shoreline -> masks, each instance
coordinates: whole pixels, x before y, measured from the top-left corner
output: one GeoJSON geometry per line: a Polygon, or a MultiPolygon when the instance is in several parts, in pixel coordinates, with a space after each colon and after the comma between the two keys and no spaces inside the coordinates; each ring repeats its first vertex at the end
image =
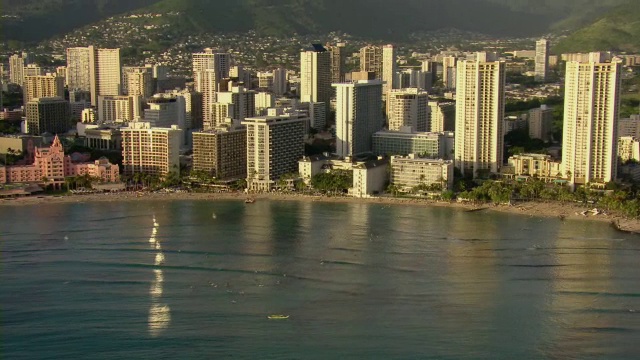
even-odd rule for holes
{"type": "Polygon", "coordinates": [[[314,201],[328,203],[356,203],[402,205],[425,207],[444,207],[458,209],[466,211],[489,211],[545,218],[557,218],[565,220],[578,220],[597,221],[608,224],[623,232],[640,233],[640,219],[629,219],[615,214],[581,215],[585,210],[590,210],[594,206],[587,207],[581,204],[552,202],[524,202],[509,206],[503,205],[483,204],[479,205],[466,203],[448,202],[423,199],[383,197],[366,198],[334,197],[294,194],[271,193],[247,194],[239,192],[231,193],[148,193],[125,192],[119,193],[62,195],[58,196],[52,195],[35,196],[11,199],[0,199],[0,207],[7,206],[17,206],[36,205],[46,203],[75,203],[129,201],[152,201],[185,200],[205,201],[228,200],[244,201],[248,197],[259,200],[282,201],[314,201]]]}

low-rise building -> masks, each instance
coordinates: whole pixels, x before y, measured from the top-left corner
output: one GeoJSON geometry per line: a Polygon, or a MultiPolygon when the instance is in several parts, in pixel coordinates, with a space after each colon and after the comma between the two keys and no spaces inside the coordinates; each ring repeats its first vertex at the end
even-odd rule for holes
{"type": "Polygon", "coordinates": [[[23,154],[31,153],[35,152],[36,147],[41,147],[44,142],[44,138],[40,136],[22,135],[4,135],[0,137],[0,154],[7,154],[13,152],[19,152],[23,154]]]}
{"type": "Polygon", "coordinates": [[[446,137],[444,133],[434,133],[420,132],[416,133],[391,131],[379,131],[374,134],[372,139],[373,145],[373,153],[377,156],[406,155],[411,154],[419,154],[423,157],[434,158],[450,158],[450,154],[445,153],[447,147],[445,143],[446,137]]]}
{"type": "Polygon", "coordinates": [[[561,163],[553,160],[553,159],[550,155],[542,154],[522,154],[511,156],[508,160],[508,166],[505,167],[505,172],[515,176],[537,177],[548,180],[563,178],[563,175],[561,169],[561,163]]]}
{"type": "Polygon", "coordinates": [[[93,129],[85,129],[85,146],[94,149],[110,151],[113,150],[122,150],[122,134],[119,129],[109,128],[97,128],[93,129]]]}
{"type": "Polygon", "coordinates": [[[399,187],[399,191],[406,192],[411,192],[415,187],[423,185],[428,186],[438,185],[441,190],[449,190],[453,188],[454,174],[454,166],[453,161],[438,159],[439,160],[416,157],[414,153],[407,156],[391,156],[391,183],[399,187]]]}
{"type": "Polygon", "coordinates": [[[45,185],[51,185],[57,188],[61,188],[67,177],[88,175],[101,181],[110,183],[119,181],[119,169],[118,165],[111,164],[108,160],[103,158],[94,162],[84,163],[73,163],[70,156],[65,155],[63,147],[57,135],[49,148],[36,148],[33,164],[29,165],[11,166],[3,167],[0,173],[0,183],[41,183],[45,185]]]}

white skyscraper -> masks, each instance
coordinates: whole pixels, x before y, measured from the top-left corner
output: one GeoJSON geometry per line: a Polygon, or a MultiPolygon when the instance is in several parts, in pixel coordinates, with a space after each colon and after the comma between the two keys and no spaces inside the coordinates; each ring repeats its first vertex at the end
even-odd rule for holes
{"type": "Polygon", "coordinates": [[[322,45],[314,44],[312,49],[307,51],[301,52],[301,73],[300,78],[301,82],[300,91],[300,97],[302,102],[323,102],[328,107],[331,96],[331,63],[330,54],[322,45]]]}
{"type": "Polygon", "coordinates": [[[392,89],[397,89],[396,81],[396,77],[397,67],[396,58],[397,56],[395,47],[392,45],[385,45],[382,49],[382,81],[384,82],[383,89],[384,94],[388,93],[392,89]]]}
{"type": "Polygon", "coordinates": [[[391,90],[387,95],[387,120],[389,130],[393,131],[416,132],[416,131],[425,132],[430,129],[429,118],[429,111],[430,113],[428,94],[427,92],[421,91],[417,88],[412,88],[408,89],[401,89],[391,90]]]}
{"type": "Polygon", "coordinates": [[[549,58],[549,41],[545,39],[541,39],[536,42],[535,68],[535,80],[541,82],[545,82],[548,76],[549,58]]]}
{"type": "Polygon", "coordinates": [[[504,116],[505,94],[505,64],[500,62],[462,61],[457,64],[457,79],[455,135],[455,163],[464,175],[469,175],[476,177],[498,172],[503,162],[503,135],[502,131],[504,116]]]}
{"type": "Polygon", "coordinates": [[[616,145],[620,98],[621,74],[621,64],[616,62],[612,63],[590,63],[568,62],[566,66],[565,99],[563,135],[563,175],[567,177],[571,184],[606,183],[615,180],[617,167],[616,145]]]}
{"type": "Polygon", "coordinates": [[[153,67],[122,67],[122,95],[140,96],[144,99],[153,96],[155,91],[153,71],[153,67]]]}
{"type": "Polygon", "coordinates": [[[201,71],[208,70],[213,70],[215,75],[215,88],[217,90],[222,79],[228,78],[231,66],[231,54],[208,48],[202,53],[193,53],[192,66],[196,92],[202,92],[199,90],[200,86],[196,74],[201,71]]]}
{"type": "Polygon", "coordinates": [[[9,58],[9,70],[10,74],[9,75],[10,83],[18,84],[18,85],[22,86],[24,79],[24,74],[25,62],[24,58],[19,55],[15,54],[9,58]]]}
{"type": "Polygon", "coordinates": [[[122,78],[121,71],[122,71],[121,62],[120,49],[96,49],[92,46],[88,46],[93,56],[90,63],[91,77],[91,89],[92,103],[95,107],[98,102],[98,96],[116,96],[121,94],[121,82],[122,78]]]}
{"type": "Polygon", "coordinates": [[[334,84],[337,96],[336,101],[336,151],[339,156],[344,157],[372,151],[372,137],[374,133],[382,129],[383,122],[382,111],[382,82],[378,80],[369,80],[349,83],[334,84]]]}

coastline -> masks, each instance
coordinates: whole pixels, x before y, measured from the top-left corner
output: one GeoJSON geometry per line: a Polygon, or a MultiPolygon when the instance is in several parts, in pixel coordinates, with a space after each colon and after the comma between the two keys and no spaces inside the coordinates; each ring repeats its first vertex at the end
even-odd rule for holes
{"type": "Polygon", "coordinates": [[[329,203],[357,203],[380,204],[454,208],[466,211],[490,211],[536,217],[549,218],[559,218],[567,220],[578,220],[597,221],[609,224],[624,232],[640,233],[640,219],[629,219],[615,214],[581,215],[586,210],[591,210],[593,206],[588,207],[580,204],[552,202],[548,203],[540,202],[525,202],[510,206],[502,205],[483,204],[479,205],[466,203],[448,202],[423,199],[385,197],[363,198],[317,196],[311,195],[271,193],[252,194],[248,195],[240,192],[230,193],[146,193],[127,192],[123,193],[112,193],[54,196],[48,195],[27,197],[12,199],[0,199],[0,206],[17,206],[36,205],[46,203],[81,203],[92,202],[145,201],[189,200],[202,201],[231,200],[244,201],[248,196],[257,200],[288,201],[315,201],[329,203]]]}

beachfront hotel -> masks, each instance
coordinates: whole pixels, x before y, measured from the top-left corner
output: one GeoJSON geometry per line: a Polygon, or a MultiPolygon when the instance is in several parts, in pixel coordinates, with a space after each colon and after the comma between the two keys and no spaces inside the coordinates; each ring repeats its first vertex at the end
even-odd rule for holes
{"type": "Polygon", "coordinates": [[[446,133],[442,132],[437,133],[425,132],[413,132],[415,133],[390,131],[382,130],[374,134],[372,138],[373,144],[373,153],[378,156],[407,155],[414,153],[423,157],[448,159],[452,157],[451,151],[453,150],[454,138],[451,132],[446,133]]]}
{"type": "Polygon", "coordinates": [[[269,109],[267,116],[247,118],[241,123],[247,127],[247,184],[249,189],[255,191],[269,191],[282,175],[296,173],[298,169],[298,160],[304,157],[304,142],[305,130],[308,125],[309,119],[306,113],[294,112],[285,114],[282,109],[269,109]]]}
{"type": "Polygon", "coordinates": [[[398,131],[425,132],[432,127],[429,123],[430,117],[429,115],[430,111],[428,93],[417,88],[410,88],[406,89],[400,89],[390,90],[387,94],[387,117],[388,129],[391,131],[398,131]]]}
{"type": "Polygon", "coordinates": [[[59,189],[63,186],[67,177],[81,176],[86,175],[98,179],[102,182],[113,183],[119,181],[119,165],[111,164],[105,157],[94,162],[84,163],[73,163],[71,157],[64,154],[64,149],[57,135],[49,148],[35,148],[34,161],[32,165],[0,166],[0,184],[15,183],[39,183],[52,186],[59,189]]]}
{"type": "Polygon", "coordinates": [[[216,129],[193,133],[193,170],[205,173],[217,179],[241,179],[246,178],[247,172],[247,131],[245,127],[229,128],[220,127],[216,129]]]}
{"type": "Polygon", "coordinates": [[[183,135],[183,131],[175,124],[169,128],[154,128],[147,122],[131,122],[128,126],[121,129],[122,135],[123,170],[126,175],[130,176],[136,173],[141,173],[163,177],[172,172],[179,175],[180,171],[180,163],[179,158],[183,135]]]}
{"type": "Polygon", "coordinates": [[[566,66],[565,94],[563,140],[563,174],[572,186],[593,183],[602,184],[616,180],[617,164],[617,131],[620,101],[621,73],[621,64],[617,62],[608,63],[591,61],[585,63],[570,61],[566,66]]]}
{"type": "Polygon", "coordinates": [[[492,173],[498,173],[503,161],[503,125],[505,106],[505,63],[497,61],[487,61],[489,56],[487,53],[478,53],[476,61],[464,61],[458,62],[457,71],[456,117],[455,144],[455,163],[464,175],[470,175],[474,177],[486,176],[492,173]]]}
{"type": "Polygon", "coordinates": [[[454,176],[454,166],[453,161],[438,159],[428,159],[415,156],[415,153],[408,156],[391,156],[391,175],[390,182],[399,187],[399,191],[408,192],[420,185],[439,185],[442,190],[449,190],[453,188],[454,176]]]}

